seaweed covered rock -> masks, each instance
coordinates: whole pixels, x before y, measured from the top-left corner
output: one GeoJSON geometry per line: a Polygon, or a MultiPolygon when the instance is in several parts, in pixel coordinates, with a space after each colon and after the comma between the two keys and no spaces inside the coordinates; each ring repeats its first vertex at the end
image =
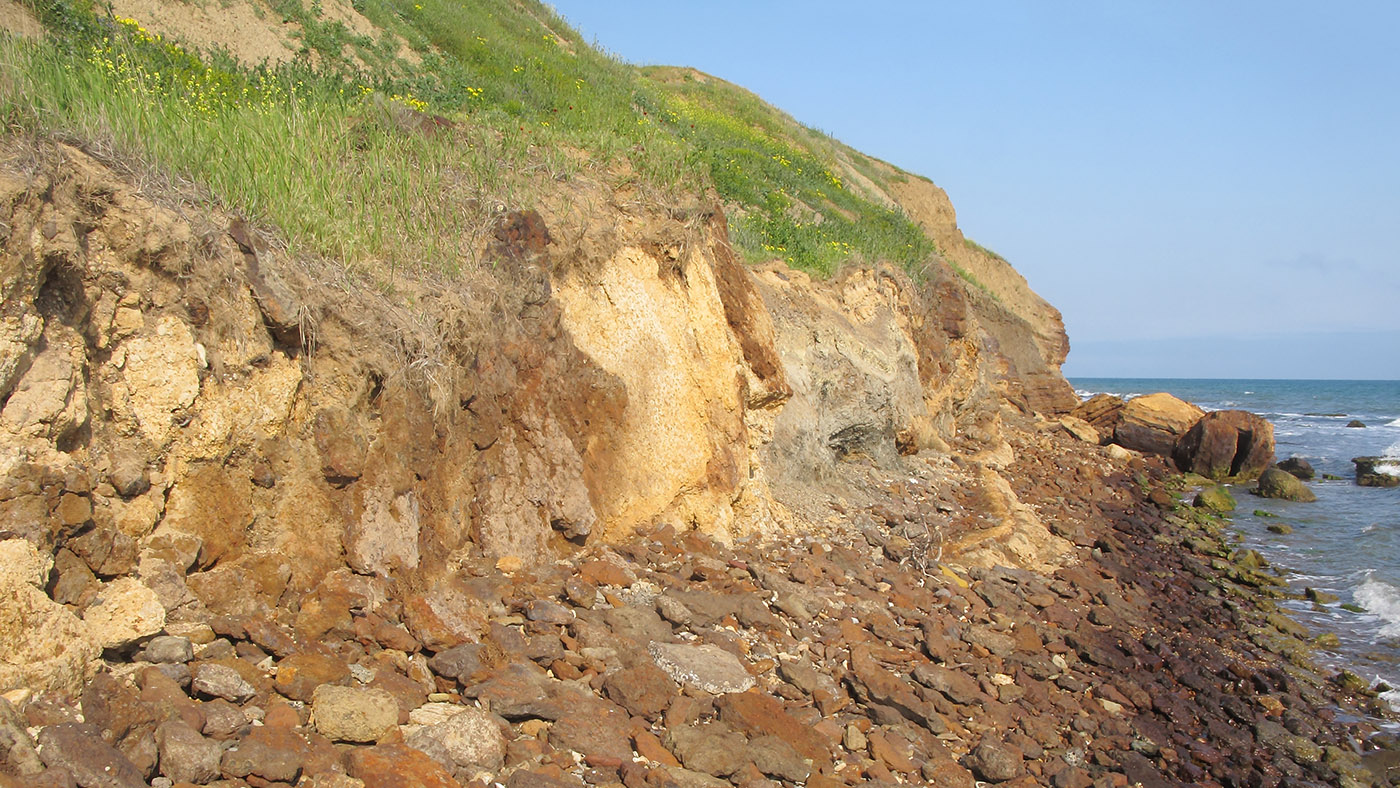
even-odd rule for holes
{"type": "Polygon", "coordinates": [[[1236,507],[1236,501],[1227,488],[1220,485],[1214,485],[1201,490],[1194,499],[1193,504],[1196,508],[1202,508],[1215,512],[1226,512],[1233,511],[1236,507]]]}
{"type": "Polygon", "coordinates": [[[1256,487],[1251,491],[1256,495],[1263,497],[1280,499],[1301,502],[1312,502],[1317,500],[1316,496],[1304,483],[1288,472],[1275,468],[1268,468],[1260,477],[1256,487]]]}
{"type": "Polygon", "coordinates": [[[1241,410],[1224,410],[1205,414],[1178,439],[1172,453],[1172,458],[1179,469],[1217,480],[1231,479],[1242,480],[1255,478],[1273,463],[1275,445],[1272,425],[1260,416],[1241,410]]]}

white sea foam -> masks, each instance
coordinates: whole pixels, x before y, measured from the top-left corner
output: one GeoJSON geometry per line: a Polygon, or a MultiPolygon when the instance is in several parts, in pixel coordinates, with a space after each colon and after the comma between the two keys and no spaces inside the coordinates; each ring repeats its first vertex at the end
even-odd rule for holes
{"type": "Polygon", "coordinates": [[[1379,617],[1384,623],[1380,633],[1382,637],[1400,637],[1400,589],[1369,576],[1354,592],[1355,601],[1370,613],[1379,617]]]}
{"type": "Polygon", "coordinates": [[[1376,472],[1392,476],[1400,477],[1400,460],[1395,461],[1379,463],[1373,467],[1376,472]]]}
{"type": "Polygon", "coordinates": [[[1400,418],[1396,418],[1396,419],[1388,423],[1384,426],[1395,427],[1400,427],[1400,418]]]}

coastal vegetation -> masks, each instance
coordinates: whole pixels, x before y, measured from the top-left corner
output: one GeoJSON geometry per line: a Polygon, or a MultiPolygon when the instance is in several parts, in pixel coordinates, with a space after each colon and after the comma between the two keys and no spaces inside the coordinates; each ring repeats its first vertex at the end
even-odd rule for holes
{"type": "Polygon", "coordinates": [[[32,0],[50,38],[42,43],[8,39],[0,44],[7,75],[0,87],[0,111],[10,128],[51,135],[113,154],[207,191],[208,196],[282,232],[293,251],[331,258],[365,270],[451,271],[475,264],[496,205],[528,206],[549,183],[585,178],[636,190],[636,200],[671,205],[685,192],[712,191],[727,209],[734,247],[748,260],[780,259],[794,267],[826,277],[848,262],[893,262],[918,277],[939,250],[884,190],[904,174],[790,118],[745,90],[689,69],[632,67],[589,45],[543,3],[498,0],[360,0],[355,7],[378,27],[379,37],[356,32],[302,0],[277,0],[272,9],[300,26],[300,51],[284,63],[244,64],[224,50],[198,51],[149,31],[142,20],[110,16],[93,0],[32,0]],[[405,124],[428,132],[405,135],[405,124]]]}

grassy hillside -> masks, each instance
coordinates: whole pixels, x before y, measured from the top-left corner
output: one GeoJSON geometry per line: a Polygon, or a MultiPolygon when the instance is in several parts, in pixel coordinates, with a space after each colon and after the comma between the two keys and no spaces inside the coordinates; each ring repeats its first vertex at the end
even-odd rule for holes
{"type": "Polygon", "coordinates": [[[377,27],[376,35],[358,33],[327,15],[317,1],[275,0],[255,8],[270,24],[295,23],[300,51],[286,63],[248,65],[224,51],[199,51],[147,29],[149,21],[109,15],[93,0],[27,0],[49,31],[49,42],[0,41],[6,76],[0,83],[0,111],[11,128],[108,146],[147,165],[205,186],[213,197],[283,231],[294,248],[367,268],[451,270],[475,263],[495,205],[527,206],[553,184],[580,176],[635,188],[639,198],[667,205],[683,190],[713,187],[727,207],[735,244],[748,259],[782,258],[795,267],[826,275],[850,260],[890,260],[916,273],[938,250],[882,190],[893,171],[802,125],[742,89],[687,69],[636,69],[592,48],[550,10],[534,0],[355,0],[355,8],[377,27]]]}

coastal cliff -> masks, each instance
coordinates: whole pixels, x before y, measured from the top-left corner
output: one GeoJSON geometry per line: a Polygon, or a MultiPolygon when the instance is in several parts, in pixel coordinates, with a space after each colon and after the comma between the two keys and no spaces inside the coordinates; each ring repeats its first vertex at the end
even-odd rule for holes
{"type": "MultiPolygon", "coordinates": [[[[0,572],[12,605],[0,618],[0,785],[469,785],[837,785],[883,782],[1040,785],[1369,783],[1354,748],[1373,723],[1336,724],[1324,706],[1382,713],[1364,686],[1328,684],[1308,662],[1307,634],[1272,608],[1273,579],[1222,535],[1218,522],[1177,505],[1180,484],[1159,459],[1083,441],[1065,414],[1078,403],[1058,370],[1069,349],[1061,318],[1005,260],[963,238],[947,195],[931,183],[794,126],[770,107],[741,124],[711,114],[738,89],[696,72],[654,71],[627,96],[625,132],[646,134],[620,154],[530,141],[484,108],[447,117],[403,94],[351,105],[344,155],[404,149],[423,157],[490,150],[437,172],[448,219],[415,202],[389,234],[337,241],[314,224],[280,226],[248,205],[106,138],[44,128],[37,94],[5,89],[17,123],[0,144],[0,572]],[[739,154],[725,148],[696,188],[647,170],[674,143],[699,160],[718,148],[688,132],[707,123],[795,153],[761,157],[782,178],[782,200],[759,202],[723,174],[739,154]],[[372,266],[359,243],[459,256],[460,266],[372,266]],[[885,236],[831,240],[851,215],[889,224],[885,236]]],[[[414,27],[379,28],[349,4],[328,3],[250,52],[292,50],[331,20],[382,45],[343,50],[358,66],[436,62],[442,42],[411,49],[414,27]]],[[[212,8],[138,20],[146,4],[122,3],[109,29],[182,64],[212,8]]],[[[593,56],[543,6],[507,2],[498,7],[548,32],[539,63],[593,56]]],[[[314,99],[291,99],[292,118],[305,124],[314,99]]],[[[335,206],[349,212],[374,196],[360,191],[335,206]]],[[[25,23],[63,23],[37,5],[25,23]]]]}

